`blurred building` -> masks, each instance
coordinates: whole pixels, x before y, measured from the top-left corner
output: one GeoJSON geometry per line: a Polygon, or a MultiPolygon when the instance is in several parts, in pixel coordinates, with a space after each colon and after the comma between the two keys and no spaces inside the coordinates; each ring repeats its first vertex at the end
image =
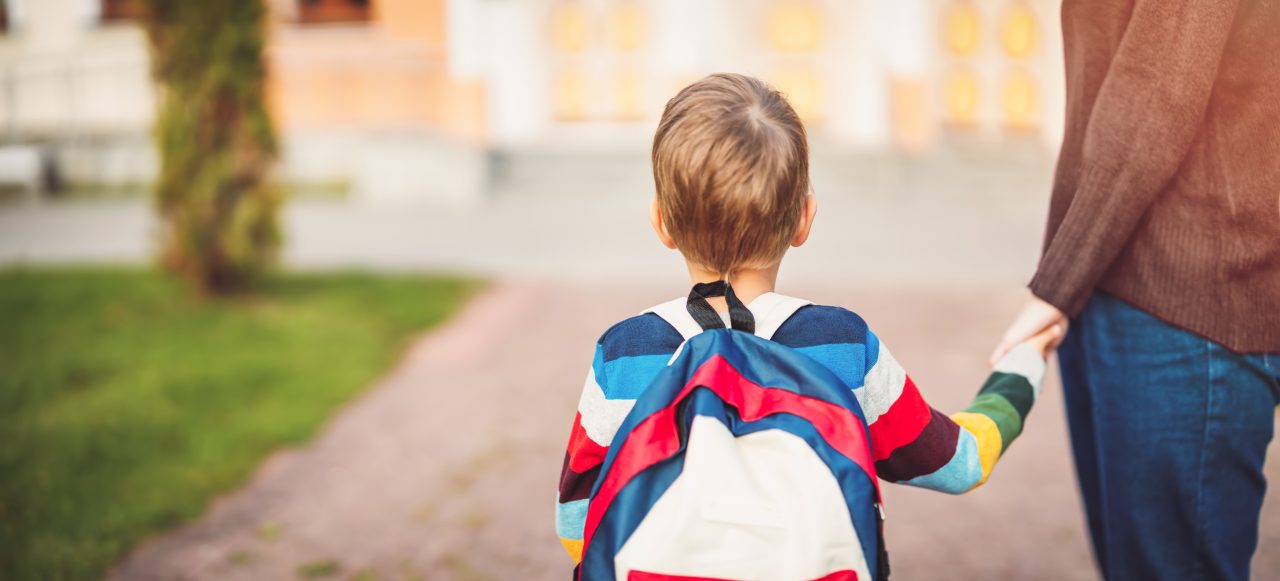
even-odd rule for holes
{"type": "MultiPolygon", "coordinates": [[[[955,148],[1050,150],[1061,138],[1063,90],[1056,0],[266,0],[271,8],[270,96],[285,148],[281,175],[304,190],[350,189],[357,198],[373,200],[470,199],[490,190],[495,180],[522,178],[518,168],[554,162],[550,158],[610,154],[642,169],[649,139],[664,102],[685,84],[711,71],[736,71],[760,76],[784,91],[807,122],[816,149],[845,152],[899,152],[922,156],[955,148]]],[[[147,136],[156,98],[148,73],[146,45],[133,0],[4,0],[0,9],[0,123],[7,149],[40,146],[68,183],[107,187],[148,181],[157,164],[147,136]]]]}
{"type": "Polygon", "coordinates": [[[22,152],[36,147],[63,182],[126,187],[149,180],[157,168],[148,133],[155,106],[145,35],[132,21],[133,15],[126,3],[77,0],[11,0],[1,3],[3,31],[0,35],[0,134],[5,144],[0,158],[21,158],[22,152]]]}

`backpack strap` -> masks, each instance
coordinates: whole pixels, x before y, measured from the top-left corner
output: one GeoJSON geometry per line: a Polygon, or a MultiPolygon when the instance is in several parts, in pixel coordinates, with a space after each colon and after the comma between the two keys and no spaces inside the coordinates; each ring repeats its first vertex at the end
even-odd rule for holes
{"type": "Polygon", "coordinates": [[[703,330],[721,329],[725,328],[725,323],[719,313],[709,304],[708,297],[723,297],[727,304],[732,329],[753,333],[755,329],[755,316],[736,295],[728,281],[721,280],[712,282],[695,284],[688,297],[686,308],[703,330]]]}
{"type": "MultiPolygon", "coordinates": [[[[760,295],[747,306],[755,318],[755,335],[765,339],[771,339],[773,335],[797,310],[813,303],[805,300],[770,292],[760,295]]],[[[679,297],[647,309],[643,313],[652,313],[657,315],[677,330],[686,341],[703,331],[702,327],[687,310],[688,297],[679,297]]]]}
{"type": "Polygon", "coordinates": [[[677,330],[685,341],[689,339],[703,331],[702,327],[688,312],[686,308],[688,298],[683,296],[660,304],[645,310],[640,314],[652,313],[657,315],[677,330]]]}
{"type": "Polygon", "coordinates": [[[755,335],[765,339],[771,339],[778,329],[800,308],[813,304],[809,301],[770,292],[762,295],[753,300],[749,308],[755,315],[756,321],[755,335]]]}

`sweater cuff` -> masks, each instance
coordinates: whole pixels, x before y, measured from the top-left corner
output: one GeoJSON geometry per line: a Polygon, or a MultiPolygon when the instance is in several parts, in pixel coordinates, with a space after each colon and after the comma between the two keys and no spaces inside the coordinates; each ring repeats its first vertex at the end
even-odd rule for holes
{"type": "Polygon", "coordinates": [[[1030,344],[1024,341],[1018,344],[999,360],[993,369],[994,372],[1014,374],[1024,377],[1031,384],[1033,393],[1033,400],[1039,395],[1046,369],[1046,363],[1044,355],[1030,344]]]}
{"type": "Polygon", "coordinates": [[[1092,293],[1092,289],[1088,289],[1082,293],[1057,280],[1043,270],[1036,273],[1028,285],[1030,292],[1038,298],[1052,305],[1064,313],[1069,318],[1075,318],[1084,307],[1092,293]]]}
{"type": "MultiPolygon", "coordinates": [[[[1103,198],[1118,187],[1115,172],[1102,168],[1091,168],[1083,172],[1079,180],[1074,200],[1053,238],[1045,249],[1036,273],[1027,287],[1034,295],[1056,307],[1070,317],[1075,317],[1083,309],[1101,276],[1110,266],[1131,233],[1131,226],[1122,226],[1123,232],[1119,232],[1114,225],[1116,214],[1122,209],[1114,207],[1101,207],[1086,202],[1103,198]]],[[[1142,207],[1131,210],[1141,212],[1142,207]]]]}

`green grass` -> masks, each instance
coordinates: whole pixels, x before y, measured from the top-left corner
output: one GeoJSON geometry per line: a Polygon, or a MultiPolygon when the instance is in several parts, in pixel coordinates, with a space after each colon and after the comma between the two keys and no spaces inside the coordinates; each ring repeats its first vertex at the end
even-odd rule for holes
{"type": "Polygon", "coordinates": [[[86,579],[100,576],[107,566],[146,535],[199,515],[214,496],[240,485],[264,457],[279,446],[305,442],[331,413],[390,367],[415,335],[443,320],[480,286],[462,279],[354,274],[281,275],[268,280],[257,297],[199,301],[182,284],[158,273],[139,269],[62,268],[0,270],[0,579],[86,579]]]}

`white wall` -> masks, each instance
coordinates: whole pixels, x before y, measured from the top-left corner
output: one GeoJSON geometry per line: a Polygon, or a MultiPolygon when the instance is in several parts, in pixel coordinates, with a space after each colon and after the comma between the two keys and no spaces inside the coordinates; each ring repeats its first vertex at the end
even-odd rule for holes
{"type": "Polygon", "coordinates": [[[62,137],[118,133],[143,134],[148,131],[155,110],[155,92],[150,78],[149,61],[145,36],[138,26],[128,23],[103,25],[97,23],[97,3],[83,0],[8,0],[17,9],[12,29],[0,39],[0,127],[19,136],[62,137]]]}
{"type": "Polygon", "coordinates": [[[546,28],[547,6],[541,1],[481,1],[482,14],[474,29],[483,41],[485,54],[481,57],[485,71],[489,135],[491,145],[500,147],[526,144],[542,137],[548,124],[550,115],[546,28]]]}

